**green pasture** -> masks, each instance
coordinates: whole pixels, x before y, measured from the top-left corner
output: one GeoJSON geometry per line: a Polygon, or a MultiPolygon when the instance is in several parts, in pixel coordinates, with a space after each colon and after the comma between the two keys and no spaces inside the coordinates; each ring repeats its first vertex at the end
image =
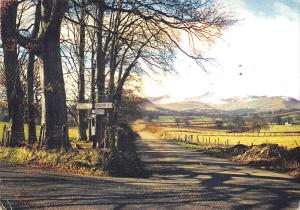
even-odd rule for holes
{"type": "MultiPolygon", "coordinates": [[[[69,128],[69,138],[72,140],[76,140],[78,137],[78,133],[77,128],[69,128]]],[[[7,122],[0,122],[0,138],[2,138],[3,128],[5,124],[8,126],[11,124],[7,122]]],[[[26,123],[24,126],[25,137],[27,140],[28,136],[28,127],[26,123]]],[[[37,125],[37,136],[39,136],[40,130],[40,125],[37,125]]]]}
{"type": "Polygon", "coordinates": [[[288,148],[292,148],[300,146],[300,133],[298,134],[295,132],[300,132],[300,125],[292,125],[288,126],[282,125],[272,125],[269,130],[262,130],[259,134],[255,132],[237,133],[231,133],[225,130],[205,128],[174,128],[176,127],[168,128],[164,128],[164,130],[161,134],[162,139],[172,139],[185,141],[185,140],[200,144],[213,145],[217,144],[222,145],[226,144],[227,142],[231,145],[241,144],[250,145],[255,145],[267,143],[271,143],[280,145],[284,146],[288,148]],[[296,133],[289,134],[289,132],[294,132],[296,133]]]}

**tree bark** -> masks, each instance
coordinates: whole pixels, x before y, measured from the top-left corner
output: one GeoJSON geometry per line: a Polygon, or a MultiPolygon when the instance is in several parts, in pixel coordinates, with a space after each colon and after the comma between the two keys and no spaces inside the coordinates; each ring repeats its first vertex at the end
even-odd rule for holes
{"type": "MultiPolygon", "coordinates": [[[[79,72],[78,93],[78,102],[81,103],[85,102],[85,57],[84,59],[85,53],[85,39],[86,25],[85,21],[86,11],[86,0],[82,0],[81,7],[80,28],[80,33],[79,54],[79,72]]],[[[85,112],[84,110],[78,110],[78,119],[79,125],[78,130],[79,136],[79,140],[87,140],[86,129],[87,125],[85,112]]]]}
{"type": "Polygon", "coordinates": [[[12,124],[11,129],[10,146],[21,146],[24,142],[24,137],[23,114],[24,114],[23,107],[23,90],[21,86],[20,75],[18,64],[17,48],[16,29],[17,1],[12,1],[14,2],[10,3],[2,14],[1,19],[1,31],[3,47],[4,57],[5,73],[6,81],[7,97],[9,113],[9,117],[12,124]]]}
{"type": "MultiPolygon", "coordinates": [[[[95,51],[93,45],[92,47],[91,64],[91,101],[90,101],[92,104],[92,111],[95,107],[96,97],[96,95],[95,88],[96,90],[95,83],[96,85],[95,80],[96,67],[95,64],[95,51]]],[[[92,134],[92,113],[90,113],[91,119],[90,118],[89,129],[89,141],[93,141],[93,137],[94,138],[96,137],[92,136],[96,134],[92,134]]],[[[94,43],[94,38],[93,41],[94,43]]]]}
{"type": "MultiPolygon", "coordinates": [[[[28,119],[28,145],[31,145],[35,143],[37,139],[36,134],[35,116],[34,95],[34,72],[35,56],[34,52],[30,51],[29,54],[28,58],[27,75],[27,99],[28,119]]],[[[41,10],[41,1],[39,1],[36,7],[35,16],[35,21],[33,31],[31,36],[34,40],[37,37],[39,29],[41,10]]]]}
{"type": "Polygon", "coordinates": [[[35,116],[34,97],[34,89],[33,91],[34,85],[34,70],[35,56],[33,52],[30,52],[29,55],[28,59],[27,78],[27,99],[28,119],[28,145],[31,145],[35,143],[36,141],[36,135],[35,116]]]}
{"type": "MultiPolygon", "coordinates": [[[[104,6],[100,1],[98,4],[98,9],[99,9],[97,25],[99,30],[97,32],[97,54],[96,58],[97,62],[97,75],[96,84],[98,92],[97,93],[97,102],[102,102],[104,98],[105,92],[105,64],[106,66],[105,59],[105,55],[103,47],[103,36],[102,31],[103,27],[104,7],[104,6]]],[[[96,129],[95,138],[93,143],[93,147],[99,146],[102,142],[104,138],[105,122],[104,116],[98,115],[96,117],[96,129]]]]}
{"type": "MultiPolygon", "coordinates": [[[[67,126],[67,115],[66,98],[63,75],[61,59],[60,42],[60,32],[62,19],[68,2],[64,0],[56,1],[42,0],[41,36],[41,58],[43,65],[41,71],[42,101],[42,121],[45,122],[46,134],[45,132],[46,147],[51,148],[59,148],[62,146],[63,138],[63,134],[61,130],[63,126],[67,126]]],[[[70,146],[68,136],[66,140],[66,145],[70,146]]],[[[68,127],[66,127],[67,131],[68,127]]]]}

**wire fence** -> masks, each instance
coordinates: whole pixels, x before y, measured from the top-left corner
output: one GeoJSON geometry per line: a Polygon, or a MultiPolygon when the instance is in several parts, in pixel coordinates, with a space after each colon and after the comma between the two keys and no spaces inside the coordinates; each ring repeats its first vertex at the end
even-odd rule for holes
{"type": "Polygon", "coordinates": [[[162,133],[161,134],[161,138],[165,140],[171,140],[182,141],[180,142],[195,144],[203,146],[227,147],[239,144],[254,145],[267,143],[273,143],[292,148],[293,147],[298,147],[300,144],[300,136],[298,132],[297,135],[282,135],[282,132],[278,133],[270,135],[251,135],[221,134],[206,134],[194,132],[185,132],[167,131],[162,133]]]}

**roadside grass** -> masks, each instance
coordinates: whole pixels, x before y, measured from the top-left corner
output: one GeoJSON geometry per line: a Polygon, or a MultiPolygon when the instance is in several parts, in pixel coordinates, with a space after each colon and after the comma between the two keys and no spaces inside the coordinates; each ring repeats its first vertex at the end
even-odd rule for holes
{"type": "Polygon", "coordinates": [[[250,166],[251,167],[265,169],[282,173],[287,173],[291,175],[296,177],[300,177],[300,161],[298,152],[300,147],[288,150],[276,145],[272,144],[263,144],[255,146],[246,146],[241,144],[233,146],[224,147],[220,146],[207,146],[197,145],[193,143],[185,143],[181,141],[175,140],[167,140],[173,143],[194,151],[199,152],[214,157],[227,159],[231,161],[238,162],[241,164],[250,166]],[[296,151],[298,155],[294,155],[296,151]],[[254,152],[254,154],[250,154],[254,152]]]}
{"type": "MultiPolygon", "coordinates": [[[[101,168],[99,150],[92,149],[92,143],[87,141],[77,141],[77,135],[78,133],[76,128],[69,128],[69,134],[70,142],[73,148],[70,152],[64,153],[58,150],[31,149],[26,147],[16,148],[4,147],[0,147],[0,161],[6,162],[11,164],[27,166],[40,168],[47,169],[52,169],[60,171],[86,175],[103,175],[104,173],[101,168]]],[[[2,138],[3,129],[4,125],[10,126],[8,122],[0,122],[0,138],[2,138]]],[[[25,138],[27,139],[28,135],[27,124],[25,124],[24,127],[25,138]]],[[[37,125],[37,139],[39,134],[41,126],[37,125]]]]}
{"type": "Polygon", "coordinates": [[[69,152],[65,153],[55,150],[46,151],[42,149],[37,150],[33,150],[25,147],[17,148],[4,147],[0,147],[0,161],[4,161],[4,162],[17,165],[28,166],[35,168],[48,169],[52,169],[60,171],[86,175],[102,175],[104,174],[100,166],[99,161],[100,159],[98,150],[88,149],[81,149],[79,150],[75,149],[69,152]]]}
{"type": "MultiPolygon", "coordinates": [[[[108,175],[132,177],[130,176],[138,177],[146,175],[141,160],[139,159],[134,141],[138,138],[137,134],[131,131],[129,127],[124,126],[122,129],[122,138],[118,146],[119,149],[117,154],[113,157],[118,159],[115,162],[113,170],[109,170],[103,167],[105,162],[103,158],[107,157],[106,150],[92,149],[92,143],[88,141],[81,141],[77,140],[77,131],[74,127],[69,129],[70,141],[72,148],[69,152],[62,152],[59,150],[50,150],[43,148],[39,149],[26,147],[26,146],[17,148],[5,147],[0,147],[0,161],[16,165],[29,166],[27,167],[34,168],[54,170],[65,172],[70,172],[76,174],[99,176],[108,175]]],[[[25,137],[27,137],[27,125],[25,125],[25,137]]],[[[0,127],[2,130],[5,123],[1,122],[0,127]]],[[[38,126],[37,131],[41,128],[38,126]]]]}

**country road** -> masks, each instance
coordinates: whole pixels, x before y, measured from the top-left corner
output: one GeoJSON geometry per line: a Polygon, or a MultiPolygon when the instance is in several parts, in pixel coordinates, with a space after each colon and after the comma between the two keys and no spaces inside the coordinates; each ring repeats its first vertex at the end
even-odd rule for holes
{"type": "Polygon", "coordinates": [[[153,140],[143,140],[139,142],[140,153],[146,165],[154,173],[148,178],[143,179],[129,178],[119,178],[103,177],[99,178],[78,176],[38,170],[24,167],[15,167],[0,163],[0,199],[5,206],[11,205],[13,209],[207,209],[297,209],[300,201],[300,182],[287,175],[241,166],[223,159],[214,158],[167,142],[153,140]]]}

